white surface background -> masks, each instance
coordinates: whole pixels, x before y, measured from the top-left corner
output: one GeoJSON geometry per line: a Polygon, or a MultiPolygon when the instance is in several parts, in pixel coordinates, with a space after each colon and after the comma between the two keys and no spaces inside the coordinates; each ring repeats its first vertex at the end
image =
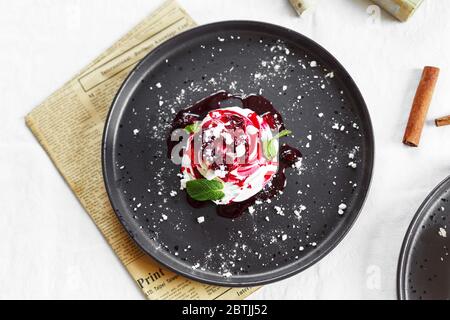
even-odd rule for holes
{"type": "MultiPolygon", "coordinates": [[[[404,234],[416,210],[433,187],[450,174],[450,128],[434,128],[431,119],[450,114],[450,59],[450,6],[447,0],[427,0],[414,17],[405,25],[384,14],[378,20],[365,11],[371,3],[364,0],[321,0],[316,9],[299,19],[286,0],[178,0],[199,24],[222,20],[239,19],[261,20],[286,26],[307,35],[325,47],[340,60],[357,82],[368,104],[376,135],[376,165],[372,188],[365,207],[355,226],[341,244],[329,255],[310,269],[290,279],[264,287],[251,298],[296,299],[394,299],[396,295],[396,275],[397,259],[404,234]],[[401,140],[422,67],[428,64],[442,67],[442,72],[420,149],[403,147],[401,140]]],[[[0,0],[0,169],[0,298],[92,298],[143,299],[141,293],[25,125],[24,116],[49,95],[160,4],[162,0],[0,0]]]]}

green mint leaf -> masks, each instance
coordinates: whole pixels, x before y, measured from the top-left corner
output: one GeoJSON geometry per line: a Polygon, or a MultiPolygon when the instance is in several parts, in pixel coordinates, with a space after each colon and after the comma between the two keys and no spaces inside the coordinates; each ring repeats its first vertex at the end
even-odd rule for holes
{"type": "Polygon", "coordinates": [[[187,182],[186,186],[188,195],[193,199],[199,201],[218,200],[222,199],[225,195],[223,191],[223,183],[217,180],[198,179],[196,180],[192,180],[187,182]]]}
{"type": "Polygon", "coordinates": [[[278,140],[271,139],[268,144],[267,149],[267,154],[270,160],[276,157],[277,153],[278,153],[276,141],[278,140]]]}
{"type": "Polygon", "coordinates": [[[199,122],[194,122],[194,123],[189,125],[185,127],[185,130],[190,134],[195,133],[199,130],[200,126],[199,122]]]}
{"type": "Polygon", "coordinates": [[[272,138],[272,140],[282,138],[282,137],[287,136],[293,133],[291,132],[293,131],[288,130],[284,130],[280,132],[277,135],[272,138]]]}
{"type": "Polygon", "coordinates": [[[264,141],[263,142],[263,148],[265,157],[269,160],[271,160],[276,157],[277,153],[278,155],[278,150],[276,142],[278,139],[291,134],[292,132],[289,130],[284,130],[275,135],[272,139],[264,141]]]}

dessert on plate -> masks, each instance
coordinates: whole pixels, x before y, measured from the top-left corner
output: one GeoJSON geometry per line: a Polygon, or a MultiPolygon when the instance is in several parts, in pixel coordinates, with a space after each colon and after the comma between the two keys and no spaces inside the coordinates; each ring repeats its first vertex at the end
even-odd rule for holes
{"type": "Polygon", "coordinates": [[[195,206],[211,201],[216,204],[219,215],[232,218],[236,218],[257,201],[269,199],[285,187],[286,181],[284,170],[290,166],[300,166],[302,157],[298,150],[280,143],[280,139],[292,133],[284,127],[282,118],[267,99],[261,96],[253,95],[246,97],[235,96],[225,92],[219,92],[178,113],[173,123],[172,135],[177,130],[182,132],[182,152],[173,152],[174,144],[169,146],[172,158],[181,156],[181,188],[187,191],[189,202],[195,206]]]}

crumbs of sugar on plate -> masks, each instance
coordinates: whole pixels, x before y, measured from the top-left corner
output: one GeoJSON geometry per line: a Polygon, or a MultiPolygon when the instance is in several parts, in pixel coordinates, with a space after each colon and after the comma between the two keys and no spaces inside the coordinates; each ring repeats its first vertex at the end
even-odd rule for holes
{"type": "Polygon", "coordinates": [[[274,208],[277,214],[281,216],[284,216],[284,212],[283,208],[282,208],[279,206],[274,206],[274,208]]]}
{"type": "Polygon", "coordinates": [[[447,233],[445,229],[444,228],[440,228],[438,233],[441,237],[445,238],[447,237],[447,233]]]}
{"type": "Polygon", "coordinates": [[[338,207],[338,213],[339,215],[343,215],[344,214],[346,209],[347,209],[347,205],[343,203],[341,203],[338,207]]]}
{"type": "Polygon", "coordinates": [[[202,217],[198,217],[197,220],[198,223],[201,224],[205,222],[205,220],[204,216],[200,216],[202,217]]]}
{"type": "Polygon", "coordinates": [[[348,163],[348,166],[354,169],[355,169],[357,168],[357,164],[356,163],[352,161],[353,162],[348,163]]]}

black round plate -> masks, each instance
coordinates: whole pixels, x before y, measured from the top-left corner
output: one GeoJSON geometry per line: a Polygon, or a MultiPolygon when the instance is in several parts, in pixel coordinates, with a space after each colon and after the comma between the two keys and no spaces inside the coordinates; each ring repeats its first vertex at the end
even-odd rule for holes
{"type": "Polygon", "coordinates": [[[124,83],[113,103],[105,128],[103,146],[103,166],[105,182],[112,205],[125,228],[141,248],[160,263],[182,275],[203,282],[226,286],[252,286],[280,280],[303,270],[318,261],[340,242],[355,221],[364,203],[372,175],[374,148],[372,126],[365,103],[355,83],[337,60],[318,44],[296,32],[277,26],[258,22],[233,21],[216,23],[195,28],[171,39],[152,51],[135,69],[124,83]],[[248,213],[235,220],[218,217],[212,204],[196,210],[187,204],[185,191],[180,191],[179,166],[173,164],[167,156],[166,142],[175,113],[220,90],[246,95],[260,93],[270,100],[283,117],[287,128],[293,131],[293,135],[282,140],[304,153],[302,174],[292,168],[287,170],[287,185],[282,195],[258,206],[253,214],[248,213]],[[347,206],[345,212],[338,213],[340,203],[347,206]],[[205,216],[206,221],[200,225],[196,218],[205,216]]]}
{"type": "Polygon", "coordinates": [[[398,298],[404,300],[450,300],[450,229],[448,228],[450,219],[450,176],[436,187],[426,199],[417,212],[406,234],[401,251],[398,270],[398,298]]]}

